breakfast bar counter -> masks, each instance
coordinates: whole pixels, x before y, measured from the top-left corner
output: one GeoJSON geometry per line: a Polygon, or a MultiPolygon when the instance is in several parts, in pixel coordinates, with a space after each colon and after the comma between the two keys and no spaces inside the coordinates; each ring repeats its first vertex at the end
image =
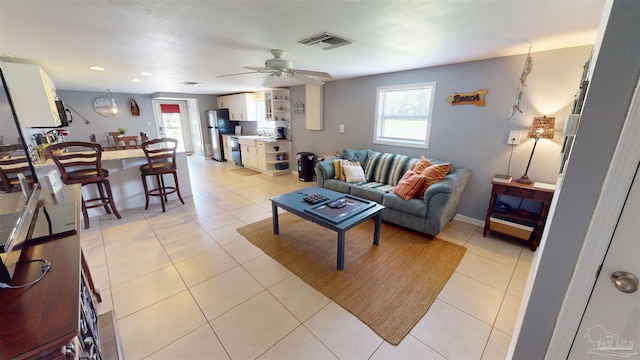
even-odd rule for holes
{"type": "MultiPolygon", "coordinates": [[[[102,156],[102,167],[109,171],[109,178],[117,210],[121,210],[145,207],[145,197],[139,167],[147,162],[146,158],[142,149],[128,149],[124,150],[103,151],[102,156]]],[[[188,163],[184,152],[176,153],[177,172],[180,189],[183,198],[192,196],[192,190],[189,176],[188,163]]],[[[36,162],[34,166],[39,180],[43,186],[47,192],[44,176],[52,170],[58,170],[52,159],[48,159],[44,162],[36,162]]],[[[83,187],[85,198],[95,197],[96,187],[83,187]]],[[[103,207],[88,209],[90,216],[94,216],[106,214],[103,207]]],[[[165,184],[173,184],[173,177],[165,175],[165,184]]],[[[150,204],[160,203],[159,198],[151,197],[150,204]]],[[[175,199],[170,195],[169,200],[175,199]]]]}

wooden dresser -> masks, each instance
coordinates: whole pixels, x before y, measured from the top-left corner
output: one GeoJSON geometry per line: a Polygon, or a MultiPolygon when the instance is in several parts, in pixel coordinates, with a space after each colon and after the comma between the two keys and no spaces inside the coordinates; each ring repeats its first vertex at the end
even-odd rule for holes
{"type": "MultiPolygon", "coordinates": [[[[82,256],[80,238],[80,209],[76,210],[76,234],[52,240],[25,244],[10,285],[24,284],[38,278],[42,273],[42,262],[26,262],[37,259],[47,259],[51,264],[49,272],[37,283],[29,287],[18,289],[0,289],[0,359],[96,359],[121,357],[115,340],[117,337],[115,329],[109,326],[104,332],[112,336],[108,339],[99,334],[101,326],[115,324],[111,312],[102,315],[98,318],[95,305],[94,293],[88,268],[82,266],[82,256]],[[111,344],[111,348],[107,348],[100,342],[111,344]]],[[[73,202],[80,203],[80,186],[66,186],[54,197],[45,189],[41,190],[39,206],[59,204],[73,202]]]]}
{"type": "Polygon", "coordinates": [[[487,235],[488,231],[492,231],[518,239],[529,243],[531,250],[535,251],[539,244],[546,221],[554,191],[549,189],[540,189],[531,185],[523,184],[512,181],[509,183],[501,183],[493,181],[492,186],[491,196],[487,212],[483,236],[487,235]],[[498,211],[495,207],[499,195],[506,195],[518,198],[530,200],[541,203],[541,209],[540,213],[527,213],[519,212],[517,208],[510,209],[506,212],[498,211]]]}

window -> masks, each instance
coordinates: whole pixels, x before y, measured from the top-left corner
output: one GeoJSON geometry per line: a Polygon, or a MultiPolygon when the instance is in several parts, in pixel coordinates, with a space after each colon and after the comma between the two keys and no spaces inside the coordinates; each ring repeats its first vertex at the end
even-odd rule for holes
{"type": "Polygon", "coordinates": [[[435,96],[435,82],[410,84],[382,87],[377,87],[377,95],[374,143],[400,146],[428,148],[433,105],[435,96]]]}

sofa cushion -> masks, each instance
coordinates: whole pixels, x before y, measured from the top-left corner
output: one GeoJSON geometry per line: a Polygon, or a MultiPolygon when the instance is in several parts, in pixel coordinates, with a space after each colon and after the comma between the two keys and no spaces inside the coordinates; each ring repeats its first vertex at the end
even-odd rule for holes
{"type": "Polygon", "coordinates": [[[405,200],[400,197],[394,193],[386,193],[383,198],[382,204],[388,208],[394,209],[401,212],[421,217],[425,217],[427,213],[427,206],[425,203],[425,201],[414,198],[409,200],[405,200]]]}
{"type": "Polygon", "coordinates": [[[330,179],[325,179],[324,183],[324,187],[328,189],[347,194],[350,194],[350,189],[352,185],[346,182],[340,180],[330,179]]]}
{"type": "Polygon", "coordinates": [[[406,171],[412,168],[418,160],[405,155],[390,153],[385,153],[373,152],[369,157],[365,167],[365,173],[369,182],[379,182],[395,186],[406,171]]]}
{"type": "Polygon", "coordinates": [[[358,187],[375,189],[376,190],[385,193],[389,193],[393,192],[393,190],[394,186],[387,184],[375,182],[364,182],[362,183],[358,183],[357,186],[358,187]]]}
{"type": "Polygon", "coordinates": [[[450,166],[449,164],[433,164],[420,173],[420,176],[424,177],[425,181],[422,186],[418,193],[419,194],[419,198],[424,199],[424,194],[428,187],[440,181],[445,178],[449,170],[450,166]]]}
{"type": "Polygon", "coordinates": [[[374,201],[381,204],[383,200],[383,198],[386,193],[376,188],[367,187],[359,186],[352,186],[350,189],[351,193],[350,194],[354,196],[369,200],[374,201]]]}
{"type": "Polygon", "coordinates": [[[399,196],[406,200],[413,198],[422,188],[427,178],[424,176],[409,169],[403,176],[399,182],[394,188],[394,192],[399,196]]]}
{"type": "Polygon", "coordinates": [[[346,182],[351,183],[356,183],[365,182],[366,180],[363,168],[358,165],[352,166],[346,165],[342,167],[342,172],[345,174],[346,182]]]}
{"type": "Polygon", "coordinates": [[[350,149],[343,149],[343,157],[348,160],[353,161],[359,161],[362,165],[366,164],[368,158],[373,151],[369,149],[358,150],[350,149]]]}

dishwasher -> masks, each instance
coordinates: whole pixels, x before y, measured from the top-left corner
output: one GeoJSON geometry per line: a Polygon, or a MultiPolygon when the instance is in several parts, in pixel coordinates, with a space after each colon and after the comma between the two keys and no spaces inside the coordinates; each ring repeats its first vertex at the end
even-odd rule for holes
{"type": "Polygon", "coordinates": [[[231,151],[231,156],[232,160],[236,165],[243,166],[242,163],[240,148],[238,137],[229,137],[228,141],[228,145],[231,151]]]}

